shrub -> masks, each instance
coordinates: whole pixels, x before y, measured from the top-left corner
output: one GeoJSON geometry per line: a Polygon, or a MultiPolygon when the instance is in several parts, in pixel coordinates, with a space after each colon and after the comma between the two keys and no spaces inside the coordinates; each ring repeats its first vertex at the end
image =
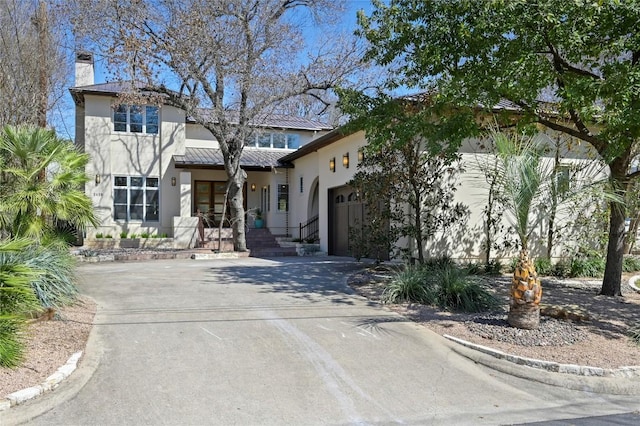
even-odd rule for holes
{"type": "Polygon", "coordinates": [[[551,273],[553,276],[561,278],[565,278],[570,276],[570,263],[563,259],[555,263],[553,266],[551,273]]]}
{"type": "Polygon", "coordinates": [[[600,257],[573,257],[570,262],[570,271],[569,273],[571,277],[599,277],[604,274],[605,264],[605,260],[600,257]]]}
{"type": "Polygon", "coordinates": [[[21,338],[25,322],[26,314],[39,309],[38,301],[31,287],[31,282],[39,277],[42,272],[24,263],[16,255],[24,251],[30,246],[26,240],[10,240],[0,242],[0,366],[7,367],[14,367],[20,362],[23,348],[21,338]]]}
{"type": "Polygon", "coordinates": [[[633,327],[629,330],[628,335],[633,342],[638,345],[640,345],[640,326],[637,326],[633,327]]]}
{"type": "Polygon", "coordinates": [[[427,280],[427,286],[433,290],[427,292],[436,296],[431,303],[435,304],[443,308],[448,309],[466,312],[480,312],[495,309],[499,304],[496,298],[478,283],[478,282],[468,275],[467,271],[452,264],[448,265],[444,264],[430,275],[427,280]]]}
{"type": "Polygon", "coordinates": [[[18,258],[22,258],[26,265],[43,272],[39,276],[30,283],[42,307],[52,307],[57,308],[74,302],[77,298],[78,292],[75,282],[75,260],[68,250],[59,247],[50,246],[46,247],[32,248],[20,253],[18,258]]]}
{"type": "Polygon", "coordinates": [[[407,267],[399,272],[393,277],[388,285],[384,290],[382,296],[382,301],[386,303],[415,302],[430,304],[431,298],[425,285],[424,269],[416,267],[407,267]]]}
{"type": "Polygon", "coordinates": [[[98,238],[103,238],[103,234],[101,233],[97,233],[95,237],[98,238]]]}
{"type": "Polygon", "coordinates": [[[126,239],[127,237],[127,232],[121,232],[119,235],[121,239],[126,239]]]}
{"type": "Polygon", "coordinates": [[[141,233],[141,238],[147,239],[148,237],[149,239],[150,234],[148,232],[145,232],[141,233]]]}
{"type": "Polygon", "coordinates": [[[640,271],[640,259],[636,257],[628,256],[627,258],[625,255],[623,262],[623,271],[628,272],[633,272],[640,271]]]}
{"type": "Polygon", "coordinates": [[[538,275],[545,276],[551,276],[553,272],[553,266],[549,258],[541,257],[543,258],[537,258],[534,262],[534,266],[538,275]]]}
{"type": "Polygon", "coordinates": [[[111,234],[106,234],[104,237],[108,239],[109,239],[113,238],[111,234]]]}
{"type": "Polygon", "coordinates": [[[490,261],[484,265],[484,270],[486,274],[491,275],[498,275],[502,274],[503,266],[500,260],[496,259],[495,259],[491,261],[490,261]]]}
{"type": "Polygon", "coordinates": [[[130,234],[129,237],[130,239],[134,239],[137,238],[137,234],[130,234]]]}
{"type": "Polygon", "coordinates": [[[427,270],[437,270],[443,267],[451,265],[455,265],[454,261],[448,256],[441,256],[427,259],[421,267],[427,270]]]}
{"type": "Polygon", "coordinates": [[[168,234],[166,233],[162,233],[161,236],[161,238],[168,238],[168,234]]]}
{"type": "Polygon", "coordinates": [[[510,261],[506,272],[510,273],[514,273],[516,268],[519,261],[519,257],[512,257],[510,261]]]}
{"type": "Polygon", "coordinates": [[[462,268],[466,270],[468,274],[473,275],[480,275],[484,273],[485,269],[483,264],[475,262],[468,262],[463,265],[462,264],[462,268]]]}

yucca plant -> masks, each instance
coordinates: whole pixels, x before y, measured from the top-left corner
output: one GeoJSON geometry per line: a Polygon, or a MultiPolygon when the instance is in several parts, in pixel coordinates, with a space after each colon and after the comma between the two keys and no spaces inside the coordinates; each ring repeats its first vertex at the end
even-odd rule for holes
{"type": "Polygon", "coordinates": [[[382,297],[382,301],[386,303],[416,302],[421,303],[430,304],[433,299],[425,285],[425,269],[417,267],[408,267],[395,274],[383,292],[382,297]]]}

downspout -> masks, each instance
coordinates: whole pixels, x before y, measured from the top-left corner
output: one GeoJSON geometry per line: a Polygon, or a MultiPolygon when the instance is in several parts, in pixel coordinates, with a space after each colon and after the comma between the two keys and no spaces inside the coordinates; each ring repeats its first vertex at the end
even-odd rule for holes
{"type": "Polygon", "coordinates": [[[285,213],[285,218],[286,236],[288,237],[290,236],[289,227],[289,213],[291,201],[291,189],[289,179],[289,168],[285,168],[285,178],[288,190],[287,197],[288,195],[286,214],[285,213]]]}

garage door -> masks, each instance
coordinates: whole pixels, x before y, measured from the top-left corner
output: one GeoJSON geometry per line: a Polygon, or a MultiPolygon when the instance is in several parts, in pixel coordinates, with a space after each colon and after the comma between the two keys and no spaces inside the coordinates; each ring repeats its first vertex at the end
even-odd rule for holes
{"type": "MultiPolygon", "coordinates": [[[[365,206],[357,196],[354,189],[348,186],[344,186],[328,190],[330,203],[329,208],[330,217],[329,224],[329,254],[340,256],[352,256],[354,247],[353,241],[351,241],[349,230],[353,228],[360,228],[364,220],[366,220],[366,210],[365,206]]],[[[388,253],[384,253],[381,257],[383,259],[388,259],[388,253]]]]}

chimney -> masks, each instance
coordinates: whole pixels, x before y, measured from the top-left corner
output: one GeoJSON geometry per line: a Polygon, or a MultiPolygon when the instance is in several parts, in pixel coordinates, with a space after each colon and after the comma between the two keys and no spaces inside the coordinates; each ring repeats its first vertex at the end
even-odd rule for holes
{"type": "Polygon", "coordinates": [[[94,83],[94,65],[93,54],[89,52],[84,51],[76,52],[75,69],[75,87],[93,85],[94,83]]]}

